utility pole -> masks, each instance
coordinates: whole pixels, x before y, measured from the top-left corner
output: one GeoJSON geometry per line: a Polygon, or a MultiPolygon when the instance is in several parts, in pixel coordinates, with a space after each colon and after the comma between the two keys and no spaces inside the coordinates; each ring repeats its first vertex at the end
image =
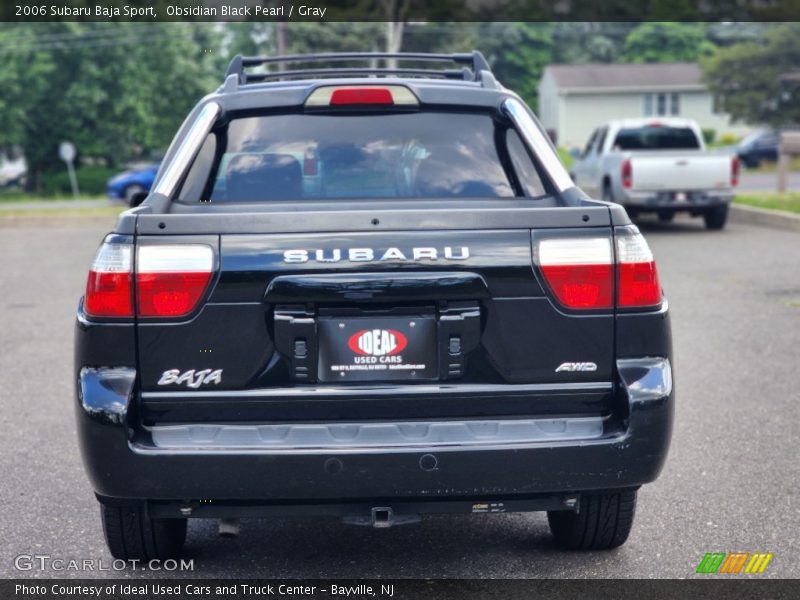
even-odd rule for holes
{"type": "Polygon", "coordinates": [[[276,39],[276,49],[278,55],[282,55],[286,53],[287,24],[287,23],[283,21],[279,21],[277,24],[276,39]]]}
{"type": "MultiPolygon", "coordinates": [[[[401,20],[401,22],[387,22],[385,34],[386,42],[386,53],[398,53],[402,48],[402,43],[404,24],[401,20]]],[[[397,59],[387,59],[386,66],[391,69],[397,68],[398,64],[397,59]]]]}
{"type": "MultiPolygon", "coordinates": [[[[800,132],[785,128],[779,135],[777,177],[777,191],[781,193],[786,192],[790,158],[800,155],[800,132]]],[[[779,82],[781,86],[781,93],[779,102],[785,106],[797,106],[797,100],[800,95],[800,71],[790,71],[779,76],[779,82]]],[[[788,119],[790,125],[797,125],[797,114],[796,109],[788,119]]]]}
{"type": "MultiPolygon", "coordinates": [[[[410,0],[380,0],[382,11],[386,21],[385,28],[385,51],[388,53],[397,53],[401,51],[402,47],[405,19],[407,16],[410,0]]],[[[386,67],[392,69],[397,68],[399,62],[395,59],[386,59],[386,67]]]]}
{"type": "MultiPolygon", "coordinates": [[[[278,21],[276,29],[276,50],[278,55],[281,56],[286,54],[287,37],[287,23],[284,21],[278,21]]],[[[278,71],[285,71],[285,63],[281,62],[278,65],[278,71]]]]}

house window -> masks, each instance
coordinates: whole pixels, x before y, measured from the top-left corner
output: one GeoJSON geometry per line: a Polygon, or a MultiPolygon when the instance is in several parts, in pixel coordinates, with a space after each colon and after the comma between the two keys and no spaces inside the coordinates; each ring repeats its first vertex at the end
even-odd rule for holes
{"type": "Polygon", "coordinates": [[[711,95],[711,109],[713,114],[721,115],[725,113],[724,102],[724,97],[719,95],[711,95]]]}
{"type": "Polygon", "coordinates": [[[653,94],[644,94],[644,116],[653,116],[653,94]]]}
{"type": "Polygon", "coordinates": [[[670,96],[670,115],[676,116],[680,114],[680,95],[677,93],[672,93],[670,96]]]}
{"type": "Polygon", "coordinates": [[[666,94],[660,93],[657,96],[657,116],[664,116],[667,114],[666,107],[666,101],[667,99],[666,94]]]}
{"type": "Polygon", "coordinates": [[[644,116],[664,116],[671,115],[676,116],[680,114],[680,94],[676,93],[667,94],[665,93],[659,93],[655,94],[646,94],[643,96],[644,104],[643,108],[644,116]]]}

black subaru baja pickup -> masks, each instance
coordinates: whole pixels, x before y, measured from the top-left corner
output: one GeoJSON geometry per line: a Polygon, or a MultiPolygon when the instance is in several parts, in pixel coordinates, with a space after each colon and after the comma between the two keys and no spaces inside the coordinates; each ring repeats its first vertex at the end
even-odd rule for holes
{"type": "Polygon", "coordinates": [[[667,456],[673,413],[670,325],[651,250],[621,206],[588,198],[570,179],[538,121],[518,96],[497,83],[480,52],[464,54],[351,54],[234,58],[221,88],[201,100],[178,131],[148,197],[121,217],[96,254],[78,310],[75,353],[77,427],[85,466],[99,502],[108,545],[115,558],[149,558],[176,555],[185,541],[187,518],[325,516],[381,527],[418,520],[424,514],[547,511],[553,536],[568,549],[603,549],[622,545],[632,528],[637,487],[656,479],[667,456]]]}

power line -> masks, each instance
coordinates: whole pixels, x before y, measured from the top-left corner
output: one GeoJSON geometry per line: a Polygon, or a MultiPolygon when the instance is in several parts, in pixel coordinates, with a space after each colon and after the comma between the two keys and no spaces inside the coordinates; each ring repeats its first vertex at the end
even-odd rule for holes
{"type": "Polygon", "coordinates": [[[64,41],[52,42],[44,42],[32,41],[27,44],[10,44],[0,45],[0,54],[27,53],[47,52],[55,50],[64,51],[106,47],[120,45],[131,45],[146,41],[150,43],[161,39],[190,38],[192,33],[175,34],[168,32],[152,32],[144,34],[132,34],[88,40],[75,40],[71,42],[64,41]]]}
{"type": "MultiPolygon", "coordinates": [[[[134,29],[160,29],[184,27],[190,25],[185,23],[134,23],[129,24],[113,23],[92,23],[91,26],[85,25],[78,31],[65,31],[49,33],[40,33],[46,30],[43,23],[28,23],[21,26],[17,25],[13,29],[5,28],[3,39],[7,41],[15,41],[34,37],[41,40],[54,41],[62,39],[73,39],[77,38],[84,39],[117,35],[120,29],[130,30],[134,29]]],[[[4,29],[0,27],[0,34],[4,29]]]]}
{"type": "Polygon", "coordinates": [[[174,27],[167,28],[148,24],[147,31],[133,31],[127,28],[83,33],[32,35],[9,37],[0,36],[0,52],[10,53],[76,49],[98,47],[103,47],[116,44],[128,44],[143,40],[151,41],[155,38],[168,37],[190,37],[193,33],[193,29],[182,27],[176,31],[174,27]]]}

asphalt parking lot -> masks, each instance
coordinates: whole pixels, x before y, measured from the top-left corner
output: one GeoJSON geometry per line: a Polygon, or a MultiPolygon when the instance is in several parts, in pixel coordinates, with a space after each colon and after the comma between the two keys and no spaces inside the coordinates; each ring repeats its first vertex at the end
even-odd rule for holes
{"type": "MultiPolygon", "coordinates": [[[[800,391],[797,362],[800,344],[800,234],[736,224],[721,232],[706,232],[700,220],[679,220],[671,224],[644,223],[640,226],[653,247],[672,311],[678,408],[671,455],[660,480],[640,491],[637,521],[627,545],[606,553],[567,553],[553,547],[544,514],[427,518],[422,524],[378,530],[348,526],[325,520],[244,520],[239,539],[220,539],[212,522],[191,522],[187,552],[194,561],[193,577],[425,577],[499,578],[504,577],[692,577],[704,553],[712,551],[774,552],[772,561],[763,577],[800,577],[800,391]]],[[[91,257],[111,221],[72,219],[68,225],[37,226],[23,220],[12,226],[0,220],[0,514],[0,577],[47,577],[138,576],[144,573],[17,571],[13,560],[20,554],[42,554],[65,559],[111,559],[104,545],[96,502],[81,467],[72,416],[72,328],[74,311],[91,257]]]]}

